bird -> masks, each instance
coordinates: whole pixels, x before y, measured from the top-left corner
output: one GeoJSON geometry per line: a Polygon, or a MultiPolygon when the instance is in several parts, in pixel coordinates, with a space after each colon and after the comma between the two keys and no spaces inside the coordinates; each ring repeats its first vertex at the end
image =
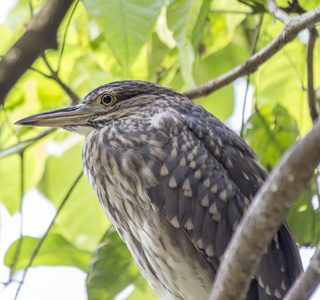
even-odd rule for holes
{"type": "MultiPolygon", "coordinates": [[[[124,80],[109,83],[96,88],[83,98],[78,105],[41,113],[19,120],[15,125],[61,128],[85,136],[82,154],[83,171],[104,211],[127,246],[137,267],[159,297],[166,300],[196,300],[209,298],[212,286],[225,250],[233,234],[257,192],[269,176],[254,152],[243,139],[212,114],[185,96],[173,90],[150,82],[135,80],[124,80]]],[[[263,256],[252,278],[245,300],[274,300],[283,298],[302,270],[298,249],[288,224],[284,221],[263,256]]]]}

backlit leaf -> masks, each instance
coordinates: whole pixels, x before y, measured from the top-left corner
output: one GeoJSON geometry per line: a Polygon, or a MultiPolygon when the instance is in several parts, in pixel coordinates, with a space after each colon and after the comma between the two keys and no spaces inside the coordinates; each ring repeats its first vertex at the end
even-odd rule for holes
{"type": "MultiPolygon", "coordinates": [[[[73,245],[61,235],[53,233],[50,233],[45,239],[41,247],[32,264],[32,266],[47,265],[65,265],[77,267],[85,271],[87,270],[92,253],[86,251],[80,250],[73,245]]],[[[15,271],[24,268],[26,268],[29,263],[31,255],[36,248],[40,239],[27,236],[23,236],[22,239],[21,249],[18,258],[14,257],[19,241],[15,241],[9,248],[6,253],[4,262],[6,266],[11,266],[16,258],[15,263],[15,271]]]]}

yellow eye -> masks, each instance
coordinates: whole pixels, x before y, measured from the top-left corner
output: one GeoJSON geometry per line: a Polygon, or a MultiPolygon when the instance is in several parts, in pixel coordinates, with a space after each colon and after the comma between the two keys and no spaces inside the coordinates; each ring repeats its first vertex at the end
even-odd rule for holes
{"type": "Polygon", "coordinates": [[[103,95],[102,95],[101,99],[101,103],[106,106],[109,106],[113,104],[114,102],[114,96],[113,96],[109,94],[105,94],[103,95]]]}

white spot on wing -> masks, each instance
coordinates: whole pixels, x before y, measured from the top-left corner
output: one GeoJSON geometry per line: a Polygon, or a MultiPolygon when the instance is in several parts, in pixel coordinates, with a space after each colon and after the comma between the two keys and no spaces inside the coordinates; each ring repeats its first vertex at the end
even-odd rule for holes
{"type": "Polygon", "coordinates": [[[150,123],[151,127],[153,127],[157,129],[160,129],[167,125],[178,125],[180,121],[177,117],[176,113],[174,111],[170,110],[167,110],[156,114],[150,118],[150,123]]]}

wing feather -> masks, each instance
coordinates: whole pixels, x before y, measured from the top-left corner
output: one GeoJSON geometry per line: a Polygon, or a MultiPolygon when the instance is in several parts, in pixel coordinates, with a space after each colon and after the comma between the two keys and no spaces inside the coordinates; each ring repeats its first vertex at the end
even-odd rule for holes
{"type": "MultiPolygon", "coordinates": [[[[256,155],[244,141],[221,122],[198,105],[183,103],[182,108],[185,113],[183,122],[179,132],[171,131],[163,149],[167,156],[162,166],[158,166],[162,182],[158,186],[149,188],[150,200],[158,210],[163,209],[172,225],[176,227],[182,227],[190,239],[210,266],[215,272],[234,231],[248,207],[252,199],[267,177],[267,173],[260,164],[256,155]]],[[[301,268],[300,258],[289,227],[284,223],[277,236],[279,241],[271,243],[258,268],[246,299],[256,299],[258,292],[261,299],[275,299],[286,291],[278,291],[276,286],[283,279],[286,286],[291,285],[301,268]],[[284,264],[285,271],[279,269],[279,264],[284,264]],[[259,283],[259,279],[265,282],[262,287],[259,283]],[[277,280],[271,279],[273,274],[277,280]]]]}

